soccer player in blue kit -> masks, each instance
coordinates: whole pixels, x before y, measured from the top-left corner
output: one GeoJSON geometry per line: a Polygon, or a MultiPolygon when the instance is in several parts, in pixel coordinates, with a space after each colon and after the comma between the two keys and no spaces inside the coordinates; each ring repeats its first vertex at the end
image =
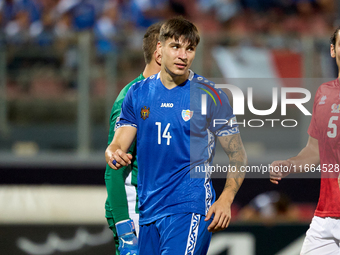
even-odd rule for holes
{"type": "Polygon", "coordinates": [[[131,163],[132,156],[126,153],[136,136],[138,169],[138,186],[140,221],[138,248],[138,255],[179,254],[206,254],[210,243],[211,233],[224,229],[229,225],[231,214],[230,208],[235,196],[243,181],[244,177],[241,167],[247,164],[247,159],[237,125],[227,97],[223,91],[214,88],[214,84],[194,73],[189,69],[195,56],[195,51],[200,39],[197,28],[190,22],[182,18],[174,18],[167,21],[162,25],[157,50],[162,57],[161,72],[131,86],[123,102],[120,118],[116,125],[117,130],[112,142],[105,152],[106,161],[112,169],[118,169],[131,163]],[[228,172],[225,188],[216,202],[210,176],[209,166],[212,162],[215,151],[215,137],[219,140],[228,157],[231,171],[228,172]],[[204,95],[211,90],[218,99],[219,104],[211,97],[206,98],[206,112],[201,111],[204,95]],[[228,124],[216,124],[214,119],[227,120],[228,124]],[[197,171],[197,169],[208,169],[205,171],[197,171]]]}

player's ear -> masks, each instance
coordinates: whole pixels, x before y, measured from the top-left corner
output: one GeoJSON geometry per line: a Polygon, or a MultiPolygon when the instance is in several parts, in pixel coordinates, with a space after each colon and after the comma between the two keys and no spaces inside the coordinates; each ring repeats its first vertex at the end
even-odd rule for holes
{"type": "Polygon", "coordinates": [[[161,54],[158,53],[158,50],[155,50],[154,55],[155,60],[158,65],[161,65],[161,54]]]}
{"type": "Polygon", "coordinates": [[[156,52],[160,55],[161,55],[162,43],[159,41],[158,41],[156,49],[156,52]]]}
{"type": "Polygon", "coordinates": [[[330,49],[330,53],[332,58],[335,58],[336,57],[336,53],[335,48],[333,44],[331,44],[330,49]]]}

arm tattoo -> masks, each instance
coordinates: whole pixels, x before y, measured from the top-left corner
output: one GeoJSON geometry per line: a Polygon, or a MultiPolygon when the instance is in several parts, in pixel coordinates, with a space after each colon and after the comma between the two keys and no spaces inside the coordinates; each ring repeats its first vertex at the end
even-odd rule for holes
{"type": "Polygon", "coordinates": [[[220,140],[223,148],[230,160],[230,169],[234,169],[228,173],[227,180],[224,189],[231,189],[235,196],[238,191],[242,183],[245,176],[245,172],[241,172],[241,167],[247,165],[247,158],[242,142],[241,138],[239,134],[234,134],[236,135],[232,135],[224,137],[220,140]]]}

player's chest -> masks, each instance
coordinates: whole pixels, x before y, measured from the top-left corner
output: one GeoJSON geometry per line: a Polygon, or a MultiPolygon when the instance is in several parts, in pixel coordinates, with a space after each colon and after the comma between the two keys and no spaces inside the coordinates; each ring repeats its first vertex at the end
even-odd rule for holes
{"type": "Polygon", "coordinates": [[[152,127],[158,123],[162,123],[163,125],[167,125],[169,123],[174,126],[179,127],[186,129],[190,129],[190,119],[192,118],[193,112],[190,108],[190,93],[186,91],[174,93],[170,93],[167,91],[157,91],[159,92],[152,95],[145,96],[139,99],[135,106],[135,113],[139,127],[148,128],[152,127]]]}

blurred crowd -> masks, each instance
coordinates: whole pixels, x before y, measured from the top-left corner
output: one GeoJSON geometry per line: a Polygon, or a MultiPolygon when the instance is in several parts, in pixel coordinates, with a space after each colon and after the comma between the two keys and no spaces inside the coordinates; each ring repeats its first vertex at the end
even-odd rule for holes
{"type": "MultiPolygon", "coordinates": [[[[118,89],[129,81],[130,76],[125,74],[135,69],[139,71],[141,67],[136,67],[137,63],[145,65],[135,58],[134,50],[141,50],[143,35],[147,27],[156,22],[178,15],[184,16],[196,24],[206,40],[204,46],[210,49],[217,44],[233,45],[233,38],[239,43],[246,44],[250,43],[271,48],[300,48],[295,38],[306,35],[323,38],[329,38],[338,24],[338,8],[340,1],[334,0],[182,0],[0,0],[0,45],[9,45],[12,50],[8,50],[7,77],[8,97],[13,98],[27,94],[31,95],[60,96],[69,88],[77,88],[77,67],[78,56],[76,35],[85,31],[90,31],[93,36],[97,59],[101,61],[112,52],[124,53],[124,57],[119,58],[118,72],[119,76],[118,89]],[[261,35],[271,35],[263,41],[261,35]],[[129,58],[125,53],[130,53],[129,58]]],[[[105,81],[102,68],[91,68],[92,76],[95,76],[94,94],[105,95],[105,81]]],[[[329,56],[329,46],[326,42],[325,53],[329,56]]]]}
{"type": "Polygon", "coordinates": [[[181,15],[195,22],[204,33],[214,33],[224,31],[236,36],[248,36],[254,33],[276,35],[280,34],[299,35],[310,34],[316,36],[329,36],[337,21],[337,0],[189,0],[185,1],[177,0],[0,0],[0,14],[1,30],[3,42],[13,44],[36,43],[42,46],[52,44],[56,38],[68,38],[76,31],[82,31],[91,29],[94,33],[99,51],[103,53],[114,49],[125,33],[137,33],[142,34],[149,25],[157,21],[177,15],[181,15]]]}

